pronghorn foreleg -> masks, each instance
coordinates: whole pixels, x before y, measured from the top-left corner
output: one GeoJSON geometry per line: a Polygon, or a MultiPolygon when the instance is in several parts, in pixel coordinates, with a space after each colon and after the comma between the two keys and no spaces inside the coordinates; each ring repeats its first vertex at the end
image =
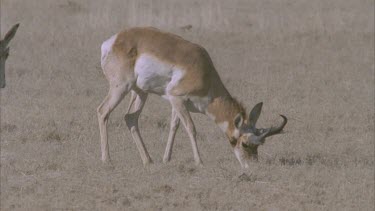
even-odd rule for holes
{"type": "Polygon", "coordinates": [[[186,107],[183,100],[181,98],[177,97],[170,97],[170,104],[171,102],[173,108],[176,112],[178,117],[179,117],[183,124],[189,136],[191,143],[193,151],[194,158],[196,165],[202,165],[202,162],[199,153],[196,140],[196,130],[193,122],[189,112],[186,107]]]}

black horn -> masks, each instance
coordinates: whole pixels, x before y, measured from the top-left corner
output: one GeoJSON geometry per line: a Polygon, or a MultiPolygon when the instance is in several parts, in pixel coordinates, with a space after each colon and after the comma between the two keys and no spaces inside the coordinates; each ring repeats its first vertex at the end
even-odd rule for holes
{"type": "Polygon", "coordinates": [[[287,123],[287,118],[283,115],[279,115],[283,118],[283,122],[278,127],[274,127],[263,129],[259,129],[253,128],[255,129],[249,129],[249,131],[254,131],[254,133],[255,134],[251,135],[250,139],[243,143],[247,146],[251,143],[251,144],[256,145],[260,145],[264,144],[266,138],[273,135],[280,133],[282,133],[281,132],[287,123]]]}
{"type": "Polygon", "coordinates": [[[278,134],[282,131],[286,124],[287,124],[288,120],[284,115],[279,115],[283,118],[283,122],[277,127],[272,127],[268,129],[270,129],[266,136],[267,137],[277,134],[278,134]]]}

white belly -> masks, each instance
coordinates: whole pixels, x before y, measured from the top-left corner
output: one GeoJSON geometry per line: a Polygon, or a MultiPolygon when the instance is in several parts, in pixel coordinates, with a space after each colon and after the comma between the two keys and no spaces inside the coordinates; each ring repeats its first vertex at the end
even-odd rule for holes
{"type": "Polygon", "coordinates": [[[176,86],[183,76],[185,72],[181,69],[174,66],[176,65],[169,64],[147,54],[142,54],[136,61],[134,70],[136,75],[137,79],[136,85],[141,89],[147,92],[151,92],[160,95],[168,95],[169,91],[175,86],[176,86]]]}

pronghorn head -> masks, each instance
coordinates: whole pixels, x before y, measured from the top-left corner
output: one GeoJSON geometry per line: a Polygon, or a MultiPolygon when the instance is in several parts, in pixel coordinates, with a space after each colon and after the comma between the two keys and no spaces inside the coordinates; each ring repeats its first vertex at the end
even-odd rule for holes
{"type": "Polygon", "coordinates": [[[240,163],[242,167],[247,168],[248,166],[248,160],[257,160],[258,151],[257,150],[259,145],[265,144],[265,139],[270,136],[281,133],[283,129],[287,122],[287,118],[283,115],[279,115],[283,118],[283,122],[277,127],[263,128],[256,128],[256,123],[260,115],[263,103],[261,102],[254,106],[250,113],[247,121],[244,121],[243,116],[239,114],[235,117],[234,122],[235,127],[238,132],[237,138],[235,141],[231,141],[236,156],[240,163]]]}
{"type": "Polygon", "coordinates": [[[4,88],[5,86],[5,62],[9,55],[9,49],[8,45],[12,38],[14,37],[19,26],[19,24],[16,24],[7,32],[3,40],[0,40],[0,88],[4,88]]]}

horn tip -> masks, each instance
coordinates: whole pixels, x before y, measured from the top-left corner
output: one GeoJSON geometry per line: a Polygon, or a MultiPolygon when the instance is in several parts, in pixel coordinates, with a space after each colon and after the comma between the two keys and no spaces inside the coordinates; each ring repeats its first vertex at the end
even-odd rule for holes
{"type": "Polygon", "coordinates": [[[279,114],[282,118],[287,120],[287,117],[285,115],[279,114]]]}
{"type": "Polygon", "coordinates": [[[279,115],[283,118],[284,124],[285,125],[286,125],[288,121],[288,118],[285,116],[281,114],[279,115]]]}

